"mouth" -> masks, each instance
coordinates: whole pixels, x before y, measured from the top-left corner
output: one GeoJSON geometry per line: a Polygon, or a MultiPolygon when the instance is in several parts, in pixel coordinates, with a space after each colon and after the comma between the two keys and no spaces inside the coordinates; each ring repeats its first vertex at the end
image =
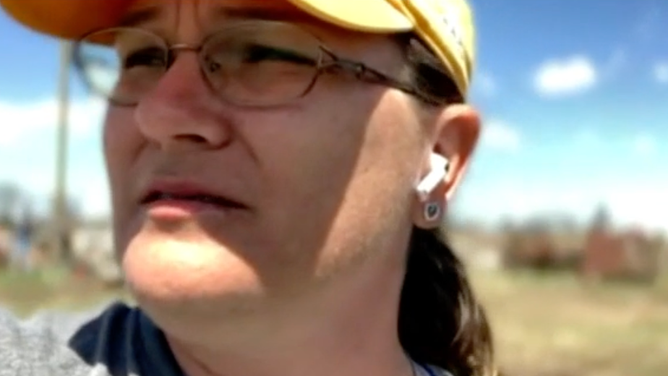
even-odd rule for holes
{"type": "Polygon", "coordinates": [[[202,203],[212,205],[232,208],[241,209],[246,209],[246,206],[242,204],[224,197],[205,194],[180,194],[155,191],[147,194],[145,198],[141,200],[141,205],[146,205],[161,201],[181,201],[202,203]]]}
{"type": "Polygon", "coordinates": [[[140,201],[141,206],[145,207],[157,214],[161,213],[161,211],[169,211],[163,214],[170,216],[183,213],[191,214],[206,210],[241,210],[250,209],[247,205],[225,196],[190,188],[160,188],[149,190],[140,201]]]}

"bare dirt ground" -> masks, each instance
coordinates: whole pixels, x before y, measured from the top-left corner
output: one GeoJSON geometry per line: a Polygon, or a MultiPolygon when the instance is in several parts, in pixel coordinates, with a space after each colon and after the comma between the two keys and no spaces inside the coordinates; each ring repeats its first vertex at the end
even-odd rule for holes
{"type": "MultiPolygon", "coordinates": [[[[511,376],[668,376],[668,280],[654,287],[631,286],[620,284],[595,285],[585,286],[570,275],[541,275],[530,273],[507,273],[487,271],[474,271],[472,275],[478,294],[487,307],[496,335],[497,356],[504,371],[511,376]]],[[[0,274],[0,305],[7,307],[21,315],[27,315],[39,309],[50,308],[74,310],[84,308],[114,297],[128,298],[122,290],[105,288],[91,280],[67,278],[62,271],[54,270],[35,275],[0,274]]]]}

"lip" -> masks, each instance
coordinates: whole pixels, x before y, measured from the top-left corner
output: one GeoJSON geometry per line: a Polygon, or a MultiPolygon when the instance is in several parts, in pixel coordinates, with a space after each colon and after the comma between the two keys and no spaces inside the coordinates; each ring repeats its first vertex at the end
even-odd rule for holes
{"type": "Polygon", "coordinates": [[[209,188],[202,184],[184,180],[160,180],[152,183],[140,194],[139,205],[146,210],[151,217],[163,219],[177,219],[207,212],[225,212],[250,209],[247,205],[228,193],[209,188]]]}

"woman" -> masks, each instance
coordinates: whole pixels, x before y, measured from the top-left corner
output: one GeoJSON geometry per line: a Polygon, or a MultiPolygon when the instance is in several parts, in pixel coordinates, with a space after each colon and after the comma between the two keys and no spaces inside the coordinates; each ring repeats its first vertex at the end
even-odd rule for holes
{"type": "MultiPolygon", "coordinates": [[[[111,189],[117,254],[138,307],[116,304],[71,332],[52,336],[55,319],[43,325],[34,350],[20,345],[14,334],[0,353],[23,375],[28,367],[53,374],[104,372],[111,375],[388,375],[493,375],[494,369],[490,328],[460,263],[438,234],[439,224],[470,161],[479,133],[479,115],[465,102],[474,61],[474,36],[470,10],[463,0],[362,0],[355,2],[320,0],[263,1],[257,0],[112,0],[90,1],[0,0],[4,8],[20,22],[45,33],[75,40],[75,62],[90,90],[110,100],[104,127],[104,152],[111,189]],[[56,348],[50,357],[33,355],[44,348],[56,348]]],[[[8,333],[22,333],[11,320],[5,321],[8,333]]]]}

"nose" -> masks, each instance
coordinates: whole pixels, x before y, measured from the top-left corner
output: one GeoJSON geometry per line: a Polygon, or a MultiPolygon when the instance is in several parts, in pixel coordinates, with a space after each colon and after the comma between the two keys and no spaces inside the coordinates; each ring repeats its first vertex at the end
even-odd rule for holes
{"type": "Polygon", "coordinates": [[[135,118],[140,132],[150,141],[158,145],[162,150],[171,151],[178,151],[194,149],[213,149],[222,147],[229,143],[232,137],[229,114],[224,103],[212,94],[203,76],[200,72],[199,65],[195,54],[180,54],[152,91],[146,94],[138,104],[135,110],[135,118]]]}

